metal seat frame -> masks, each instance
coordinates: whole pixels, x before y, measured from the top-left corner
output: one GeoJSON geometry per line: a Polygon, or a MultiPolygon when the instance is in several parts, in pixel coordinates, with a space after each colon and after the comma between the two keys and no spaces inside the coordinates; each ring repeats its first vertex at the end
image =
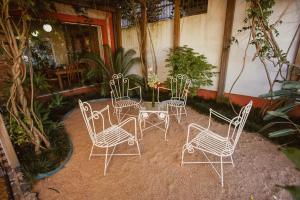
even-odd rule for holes
{"type": "Polygon", "coordinates": [[[111,99],[114,110],[114,114],[116,114],[118,122],[119,122],[126,116],[132,116],[136,117],[138,115],[132,115],[128,114],[128,113],[132,107],[137,109],[138,110],[139,110],[142,100],[141,88],[142,87],[138,86],[131,88],[129,88],[129,80],[128,78],[124,78],[123,74],[115,74],[112,76],[112,80],[110,80],[111,95],[111,99]],[[129,91],[133,91],[134,90],[138,90],[139,92],[139,98],[136,100],[129,97],[129,91]],[[124,113],[123,110],[127,108],[127,109],[124,113]]]}
{"type": "Polygon", "coordinates": [[[128,118],[122,122],[118,124],[112,124],[110,117],[109,105],[99,111],[93,111],[91,105],[87,102],[83,102],[79,100],[80,109],[90,137],[92,141],[92,146],[90,151],[89,160],[93,156],[105,156],[104,169],[104,176],[105,176],[110,161],[113,156],[137,155],[141,156],[138,142],[137,133],[137,127],[136,118],[132,117],[128,118]],[[125,143],[126,141],[130,146],[136,144],[138,153],[123,153],[119,154],[113,153],[118,145],[125,143]],[[130,122],[134,125],[134,133],[131,133],[125,130],[123,127],[130,122]],[[104,154],[99,154],[93,153],[94,147],[103,148],[106,150],[104,154]],[[96,130],[96,120],[101,121],[102,129],[99,131],[96,130]],[[110,154],[109,152],[109,148],[113,148],[110,154]],[[108,119],[108,123],[104,122],[108,119]],[[105,127],[106,123],[108,127],[105,127]]]}
{"type": "Polygon", "coordinates": [[[180,123],[182,115],[183,115],[187,116],[186,105],[189,88],[191,85],[191,81],[186,75],[182,74],[178,74],[171,78],[170,79],[170,88],[163,87],[159,87],[157,88],[158,92],[158,102],[162,104],[167,104],[168,108],[169,109],[173,110],[174,108],[176,109],[176,113],[175,114],[171,114],[169,111],[169,115],[175,115],[178,122],[179,123],[180,123]],[[160,101],[160,90],[167,90],[171,92],[171,98],[168,100],[164,101],[160,101]]]}
{"type": "Polygon", "coordinates": [[[251,101],[239,111],[239,115],[230,120],[230,119],[217,112],[210,108],[210,113],[208,127],[206,128],[194,123],[189,124],[187,137],[186,144],[184,145],[182,150],[181,165],[188,164],[199,164],[206,163],[210,164],[220,178],[222,187],[223,187],[224,183],[223,178],[223,163],[230,163],[234,166],[233,160],[232,156],[238,142],[244,126],[251,109],[252,105],[252,101],[251,101]],[[226,138],[210,130],[211,120],[212,114],[228,123],[229,125],[226,138]],[[207,160],[206,162],[200,161],[184,161],[185,152],[188,151],[188,153],[194,153],[195,150],[198,150],[203,153],[203,154],[207,160]],[[206,154],[210,154],[215,156],[220,157],[220,161],[211,161],[206,154]],[[192,129],[196,130],[198,133],[195,137],[191,139],[191,131],[192,129]],[[220,173],[216,168],[213,164],[220,164],[220,173]],[[229,157],[229,161],[224,161],[224,159],[228,159],[229,157]]]}

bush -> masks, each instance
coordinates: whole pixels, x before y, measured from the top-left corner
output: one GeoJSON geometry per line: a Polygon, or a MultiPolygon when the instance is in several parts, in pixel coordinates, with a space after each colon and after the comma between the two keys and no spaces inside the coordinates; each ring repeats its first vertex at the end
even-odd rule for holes
{"type": "Polygon", "coordinates": [[[173,77],[178,74],[185,74],[192,80],[192,84],[191,91],[192,89],[192,94],[196,94],[196,90],[201,86],[205,86],[212,85],[212,78],[216,73],[211,71],[216,67],[211,64],[207,63],[207,59],[204,55],[194,52],[193,49],[186,46],[178,47],[174,49],[170,49],[170,51],[166,60],[167,64],[166,67],[169,68],[169,76],[173,77]]]}

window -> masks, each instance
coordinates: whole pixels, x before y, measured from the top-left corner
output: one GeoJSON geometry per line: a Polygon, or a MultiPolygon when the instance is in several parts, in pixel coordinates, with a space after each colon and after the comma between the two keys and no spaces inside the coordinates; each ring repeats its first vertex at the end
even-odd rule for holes
{"type": "Polygon", "coordinates": [[[208,1],[209,0],[181,0],[181,16],[189,16],[196,15],[200,14],[207,13],[208,1]]]}
{"type": "MultiPolygon", "coordinates": [[[[171,0],[151,0],[147,1],[147,14],[148,22],[150,23],[173,18],[173,12],[174,8],[173,1],[171,0]]],[[[124,27],[128,27],[133,25],[136,20],[133,15],[137,15],[138,20],[141,16],[141,8],[139,3],[133,4],[135,5],[129,5],[128,3],[123,5],[122,14],[121,26],[124,27]],[[131,11],[133,6],[135,8],[135,12],[131,11]]]]}
{"type": "MultiPolygon", "coordinates": [[[[174,0],[148,0],[147,3],[147,13],[148,21],[149,23],[154,22],[160,21],[168,19],[172,19],[174,16],[174,0]]],[[[206,13],[207,13],[208,1],[209,0],[181,0],[181,17],[201,14],[206,13]]],[[[124,29],[124,27],[129,27],[135,24],[134,21],[137,21],[136,20],[133,15],[137,15],[138,20],[141,16],[141,8],[139,3],[135,3],[134,5],[130,5],[127,3],[128,4],[123,4],[122,11],[122,16],[121,25],[124,29]],[[131,11],[133,6],[135,8],[135,12],[131,11]]]]}

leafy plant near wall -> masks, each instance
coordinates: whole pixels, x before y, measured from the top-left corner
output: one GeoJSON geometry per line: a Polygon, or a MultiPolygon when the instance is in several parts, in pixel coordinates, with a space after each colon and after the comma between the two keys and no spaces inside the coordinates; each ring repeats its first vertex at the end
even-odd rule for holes
{"type": "MultiPolygon", "coordinates": [[[[246,25],[237,32],[249,31],[249,39],[244,54],[242,70],[241,71],[231,88],[232,89],[242,73],[245,67],[248,48],[251,44],[255,47],[256,51],[253,57],[253,61],[258,58],[264,67],[269,85],[269,93],[261,95],[262,98],[271,98],[271,106],[266,107],[261,113],[265,114],[264,120],[272,120],[277,119],[277,121],[272,122],[263,127],[260,131],[264,131],[271,127],[276,128],[277,130],[269,132],[269,137],[273,138],[287,136],[292,134],[296,136],[295,139],[299,141],[300,129],[300,125],[290,119],[288,113],[296,107],[300,102],[300,81],[288,81],[290,64],[287,59],[287,55],[288,51],[284,52],[280,47],[276,39],[279,33],[276,27],[282,23],[281,19],[284,14],[284,12],[280,15],[279,19],[273,23],[270,23],[270,17],[273,12],[273,7],[275,4],[275,0],[246,0],[247,4],[246,17],[244,21],[246,25]],[[275,91],[273,90],[275,83],[282,83],[282,89],[275,91]],[[271,71],[277,70],[273,79],[271,76],[270,69],[271,71]]],[[[299,170],[300,156],[300,149],[288,147],[282,149],[283,153],[293,162],[295,163],[299,170]]],[[[295,199],[298,199],[300,195],[300,186],[284,186],[283,188],[288,189],[295,199]]],[[[234,37],[232,41],[238,42],[234,37]]]]}
{"type": "MultiPolygon", "coordinates": [[[[238,32],[242,32],[249,31],[249,37],[247,46],[245,50],[243,68],[245,67],[245,61],[248,49],[250,45],[254,46],[256,50],[252,60],[259,59],[263,66],[265,70],[267,79],[269,84],[269,89],[272,94],[273,88],[275,83],[283,80],[287,80],[289,67],[289,63],[287,60],[287,53],[280,48],[276,38],[279,34],[277,29],[278,25],[282,23],[281,19],[284,13],[280,16],[278,20],[273,23],[270,23],[270,17],[273,13],[273,9],[272,9],[275,4],[275,0],[246,0],[247,4],[246,14],[246,18],[244,20],[245,26],[241,28],[238,32]],[[276,75],[272,77],[269,70],[276,71],[276,75]],[[270,66],[273,66],[272,70],[270,66]],[[288,71],[284,71],[285,68],[288,71]]],[[[233,36],[232,41],[238,42],[238,40],[233,36]]]]}
{"type": "MultiPolygon", "coordinates": [[[[58,167],[61,163],[67,156],[70,150],[71,146],[68,136],[64,129],[63,125],[61,121],[63,115],[70,109],[67,107],[65,107],[66,103],[62,96],[58,95],[54,95],[51,100],[52,101],[41,103],[43,102],[35,101],[34,104],[34,110],[37,116],[42,122],[45,134],[51,143],[52,144],[50,149],[43,150],[39,155],[35,155],[33,146],[30,142],[30,139],[24,130],[19,127],[16,123],[7,123],[7,127],[13,143],[17,154],[21,164],[22,172],[24,173],[25,177],[32,181],[33,181],[37,174],[42,173],[46,173],[58,167]]],[[[10,120],[8,115],[4,115],[7,116],[5,121],[7,122],[10,120]]]]}
{"type": "MultiPolygon", "coordinates": [[[[291,110],[300,105],[300,81],[284,81],[281,89],[273,92],[261,95],[261,97],[266,98],[272,97],[277,99],[282,104],[278,108],[272,111],[267,111],[267,113],[264,117],[264,120],[268,121],[269,120],[274,120],[262,128],[260,131],[265,131],[272,127],[280,125],[277,130],[269,132],[268,134],[270,138],[284,137],[285,136],[294,135],[295,140],[299,142],[300,136],[300,125],[293,121],[288,115],[291,110]],[[278,119],[275,122],[274,119],[278,119]]],[[[282,148],[282,152],[293,162],[298,170],[300,170],[300,149],[293,147],[285,147],[287,148],[282,148]]],[[[280,186],[289,191],[292,195],[294,199],[299,199],[300,195],[300,186],[280,186]]]]}
{"type": "Polygon", "coordinates": [[[88,60],[94,62],[96,65],[96,67],[91,69],[87,74],[86,78],[90,80],[102,80],[106,89],[105,92],[107,95],[109,81],[112,78],[113,74],[117,74],[120,73],[130,80],[130,84],[137,85],[143,85],[143,79],[139,75],[133,74],[129,74],[129,72],[135,65],[140,64],[140,57],[135,57],[136,51],[132,49],[126,51],[122,48],[117,49],[114,53],[108,45],[104,45],[104,52],[107,57],[106,61],[102,59],[100,55],[92,53],[85,54],[81,60],[83,61],[88,60]]]}
{"type": "Polygon", "coordinates": [[[18,129],[23,131],[27,135],[28,141],[34,145],[35,151],[37,154],[41,153],[41,147],[50,148],[50,143],[46,136],[41,120],[39,119],[34,110],[34,103],[33,74],[32,64],[28,71],[22,60],[22,56],[28,44],[28,40],[30,27],[30,22],[36,10],[34,10],[36,5],[46,5],[45,1],[39,2],[33,0],[27,1],[22,0],[18,1],[1,0],[0,5],[2,15],[0,17],[0,27],[3,33],[3,36],[1,40],[1,46],[4,51],[4,54],[8,64],[11,77],[11,84],[9,92],[9,97],[6,103],[10,118],[10,122],[18,126],[18,129]],[[30,88],[29,99],[23,85],[27,73],[30,77],[30,88]],[[16,17],[10,16],[12,3],[16,9],[17,7],[20,14],[16,17]]]}
{"type": "Polygon", "coordinates": [[[178,47],[174,49],[170,49],[170,51],[166,60],[167,64],[166,67],[169,68],[169,76],[173,77],[174,75],[179,74],[186,74],[192,81],[192,94],[196,94],[196,90],[201,86],[205,86],[212,85],[212,77],[216,74],[212,70],[216,68],[216,67],[208,63],[207,59],[204,55],[194,52],[193,49],[186,46],[178,47]]]}

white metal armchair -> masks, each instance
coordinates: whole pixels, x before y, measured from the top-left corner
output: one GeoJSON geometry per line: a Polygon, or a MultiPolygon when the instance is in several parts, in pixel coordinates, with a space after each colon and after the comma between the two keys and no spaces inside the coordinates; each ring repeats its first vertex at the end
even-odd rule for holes
{"type": "Polygon", "coordinates": [[[183,147],[182,152],[182,156],[181,165],[185,164],[202,163],[209,163],[216,172],[219,177],[220,177],[222,186],[223,188],[223,163],[230,163],[234,166],[233,160],[232,156],[243,129],[252,106],[252,100],[248,104],[241,109],[239,115],[230,120],[230,119],[211,109],[210,110],[210,116],[208,126],[206,129],[201,126],[193,123],[188,126],[188,133],[186,143],[183,147]],[[212,114],[228,123],[229,125],[226,138],[220,135],[211,131],[210,129],[211,119],[212,114]],[[186,150],[190,153],[194,153],[194,150],[200,150],[203,154],[207,160],[207,162],[195,161],[184,161],[184,158],[186,150]],[[220,157],[220,161],[212,161],[208,158],[207,153],[216,156],[220,157]],[[197,135],[193,138],[191,138],[191,130],[194,129],[197,131],[197,135]],[[221,164],[219,173],[214,164],[221,164]],[[230,161],[224,161],[225,157],[228,160],[230,161]]]}
{"type": "Polygon", "coordinates": [[[142,99],[141,91],[141,87],[139,86],[133,88],[129,88],[129,80],[128,78],[124,78],[122,74],[115,74],[112,76],[112,80],[110,80],[111,96],[112,104],[114,108],[114,112],[117,116],[118,122],[120,122],[127,113],[131,107],[138,108],[140,108],[140,106],[142,99]],[[129,91],[133,91],[134,90],[138,90],[139,98],[136,100],[129,97],[129,91]],[[125,108],[129,108],[125,113],[124,112],[122,117],[121,118],[122,110],[125,108]]]}
{"type": "Polygon", "coordinates": [[[183,114],[187,116],[186,107],[187,97],[191,83],[191,81],[186,75],[182,74],[177,74],[176,76],[171,78],[170,83],[170,88],[160,87],[158,87],[158,102],[162,104],[167,104],[168,108],[172,108],[171,109],[175,108],[176,110],[176,114],[172,114],[176,116],[178,122],[180,123],[181,119],[181,117],[183,114]],[[167,90],[171,91],[171,97],[169,100],[163,101],[160,102],[160,97],[159,97],[161,88],[163,90],[167,90]]]}
{"type": "Polygon", "coordinates": [[[104,169],[104,175],[106,175],[107,168],[110,161],[113,155],[140,155],[140,151],[138,142],[137,137],[136,118],[131,117],[116,125],[112,124],[110,118],[109,105],[99,111],[93,111],[89,103],[87,102],[83,102],[79,99],[79,104],[82,115],[87,128],[88,132],[93,144],[90,152],[89,159],[93,156],[105,156],[104,169]],[[116,154],[114,153],[116,146],[126,142],[130,145],[136,144],[138,153],[132,153],[116,154]],[[130,133],[123,128],[130,121],[134,127],[134,133],[130,133]],[[106,150],[105,154],[97,154],[93,153],[94,147],[105,148],[106,150]],[[109,148],[113,148],[110,154],[109,152],[109,148]],[[97,126],[98,122],[101,127],[97,126]],[[96,129],[100,129],[99,131],[96,129]]]}

